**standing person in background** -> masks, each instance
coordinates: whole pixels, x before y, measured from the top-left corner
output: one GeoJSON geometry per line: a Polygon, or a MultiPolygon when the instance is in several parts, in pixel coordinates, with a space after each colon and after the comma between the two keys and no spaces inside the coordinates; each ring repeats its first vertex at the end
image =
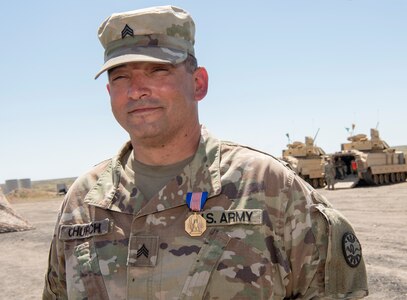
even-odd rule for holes
{"type": "Polygon", "coordinates": [[[339,180],[340,178],[341,180],[345,178],[345,165],[341,158],[339,156],[336,162],[336,168],[338,172],[339,176],[339,180]]]}
{"type": "Polygon", "coordinates": [[[327,189],[330,190],[334,190],[335,180],[335,175],[336,173],[334,164],[332,162],[331,158],[327,158],[327,159],[324,166],[325,178],[326,183],[327,185],[327,189]]]}
{"type": "Polygon", "coordinates": [[[97,75],[107,71],[112,110],[117,122],[129,133],[130,139],[113,158],[100,163],[74,183],[61,206],[51,247],[43,299],[305,299],[329,297],[337,299],[357,299],[368,294],[365,267],[359,242],[350,223],[319,194],[280,161],[272,156],[237,144],[216,139],[198,121],[198,102],[207,95],[208,75],[206,69],[197,65],[194,49],[195,25],[189,13],[178,7],[164,6],[114,14],[105,20],[99,28],[99,38],[105,50],[105,64],[97,75]]]}

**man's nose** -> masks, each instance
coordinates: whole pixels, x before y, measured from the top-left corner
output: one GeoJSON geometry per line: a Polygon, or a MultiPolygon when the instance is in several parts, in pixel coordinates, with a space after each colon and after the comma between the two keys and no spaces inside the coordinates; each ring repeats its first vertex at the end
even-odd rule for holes
{"type": "Polygon", "coordinates": [[[133,76],[133,77],[130,84],[128,88],[128,97],[131,99],[136,100],[151,96],[151,90],[148,83],[148,78],[147,80],[144,76],[136,75],[138,76],[133,76]]]}

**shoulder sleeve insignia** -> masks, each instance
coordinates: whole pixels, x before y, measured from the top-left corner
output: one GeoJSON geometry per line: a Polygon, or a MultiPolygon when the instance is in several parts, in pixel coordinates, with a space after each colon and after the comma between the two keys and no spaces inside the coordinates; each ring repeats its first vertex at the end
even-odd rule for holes
{"type": "Polygon", "coordinates": [[[362,258],[362,252],[361,245],[358,240],[356,236],[352,233],[351,232],[347,232],[343,235],[342,240],[342,248],[344,257],[346,262],[350,267],[354,268],[358,266],[362,258]]]}

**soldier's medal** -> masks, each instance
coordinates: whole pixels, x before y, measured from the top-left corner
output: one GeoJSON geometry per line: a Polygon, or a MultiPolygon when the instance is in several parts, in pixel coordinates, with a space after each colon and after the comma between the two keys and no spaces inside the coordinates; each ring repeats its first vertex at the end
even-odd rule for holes
{"type": "Polygon", "coordinates": [[[188,206],[194,213],[187,218],[185,222],[185,231],[191,236],[201,236],[205,232],[206,228],[206,219],[196,212],[198,212],[202,210],[205,204],[209,192],[192,192],[187,193],[186,202],[188,206]]]}
{"type": "Polygon", "coordinates": [[[187,218],[185,222],[185,231],[191,236],[200,236],[205,232],[206,228],[206,219],[200,215],[196,213],[194,213],[187,218]]]}

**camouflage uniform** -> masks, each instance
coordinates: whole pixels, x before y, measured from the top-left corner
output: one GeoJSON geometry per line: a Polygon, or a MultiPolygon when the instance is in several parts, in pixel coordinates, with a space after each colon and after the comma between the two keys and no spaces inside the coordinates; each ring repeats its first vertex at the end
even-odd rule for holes
{"type": "Polygon", "coordinates": [[[61,207],[50,252],[44,299],[279,299],[314,299],[325,296],[337,299],[359,298],[367,295],[366,273],[360,247],[349,222],[320,195],[278,160],[266,154],[236,144],[215,139],[203,128],[199,147],[192,161],[148,202],[135,187],[135,178],[128,178],[119,159],[132,150],[130,142],[123,147],[118,156],[99,164],[87,174],[79,178],[70,189],[61,207]],[[184,222],[191,213],[185,202],[186,193],[207,191],[209,196],[202,214],[207,220],[207,229],[201,237],[192,237],[184,230],[184,222]]]}
{"type": "Polygon", "coordinates": [[[336,168],[339,174],[339,179],[344,179],[345,177],[346,172],[345,171],[345,167],[346,167],[344,163],[341,158],[337,158],[339,159],[336,162],[336,168]]]}
{"type": "Polygon", "coordinates": [[[324,166],[325,178],[327,185],[327,189],[334,189],[335,179],[335,167],[331,161],[328,161],[324,166]]]}

